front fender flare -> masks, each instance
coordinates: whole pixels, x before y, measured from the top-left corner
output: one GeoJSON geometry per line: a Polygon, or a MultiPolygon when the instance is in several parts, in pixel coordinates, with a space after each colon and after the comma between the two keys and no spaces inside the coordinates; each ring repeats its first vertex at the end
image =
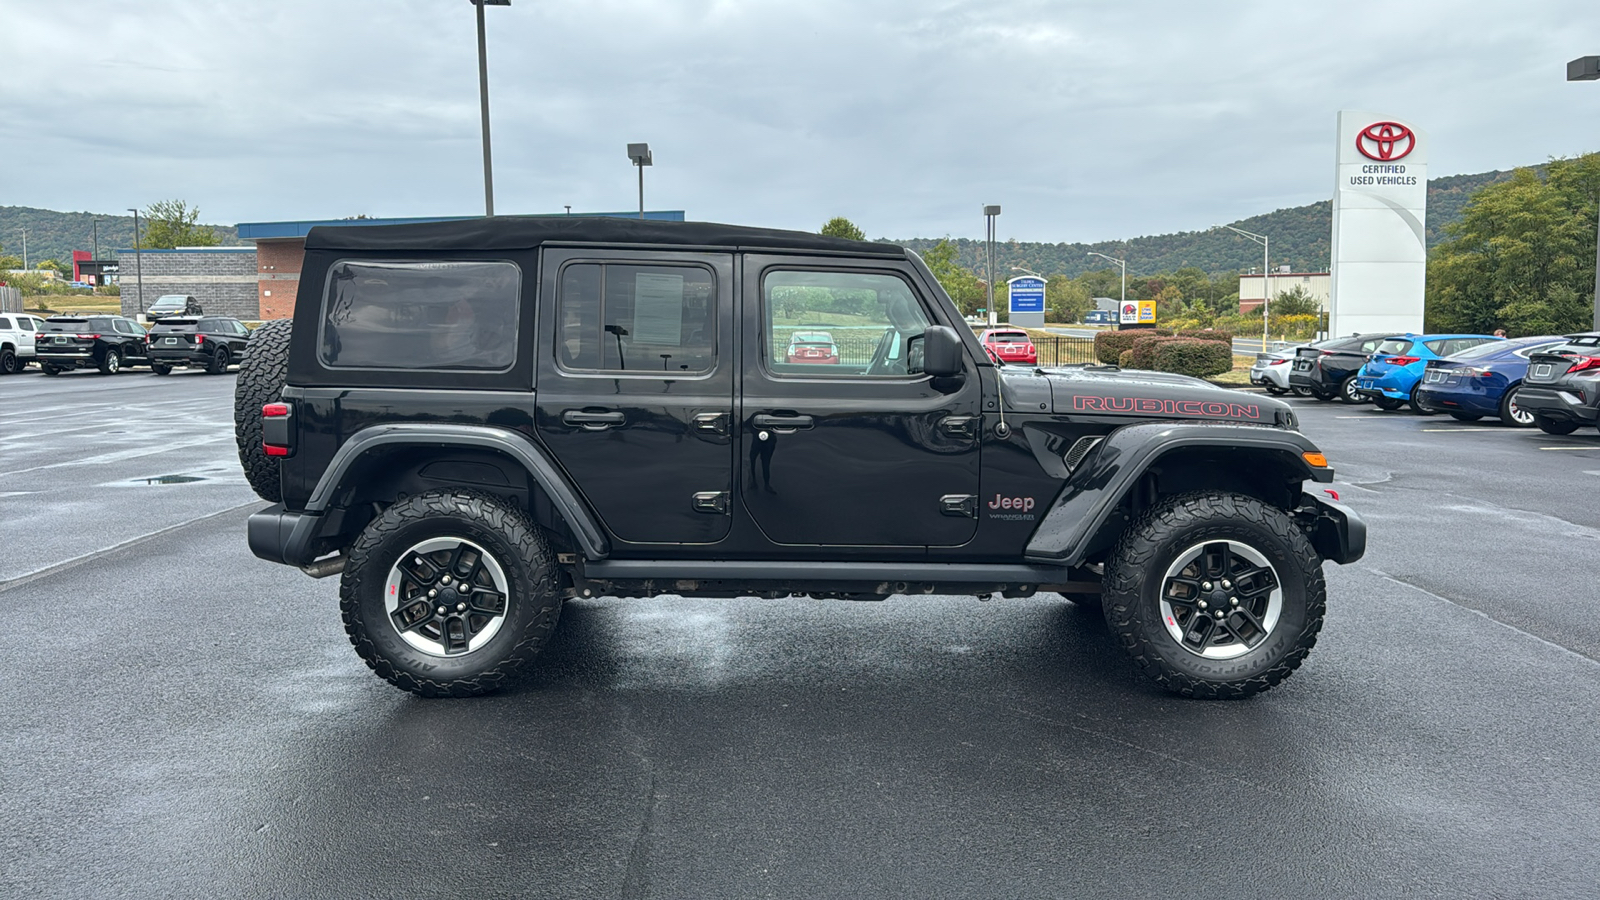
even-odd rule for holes
{"type": "Polygon", "coordinates": [[[1176,449],[1201,447],[1264,450],[1282,456],[1285,462],[1303,472],[1306,479],[1325,483],[1333,480],[1333,468],[1311,466],[1302,454],[1319,452],[1317,446],[1298,432],[1254,425],[1195,422],[1153,422],[1126,426],[1108,434],[1075,470],[1042,519],[1024,552],[1026,562],[1073,566],[1081,564],[1092,543],[1113,512],[1153,464],[1176,449]]]}
{"type": "Polygon", "coordinates": [[[514,459],[528,471],[563,518],[587,558],[593,560],[605,559],[610,553],[609,540],[585,502],[541,447],[518,433],[493,427],[436,423],[377,424],[361,430],[344,442],[328,465],[306,504],[306,513],[320,515],[327,511],[347,474],[365,454],[382,447],[406,446],[466,447],[501,453],[514,459]]]}

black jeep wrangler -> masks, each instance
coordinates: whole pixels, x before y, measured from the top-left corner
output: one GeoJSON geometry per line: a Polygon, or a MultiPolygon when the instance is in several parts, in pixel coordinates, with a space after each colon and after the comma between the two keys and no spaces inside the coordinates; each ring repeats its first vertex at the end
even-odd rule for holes
{"type": "Polygon", "coordinates": [[[563,600],[580,596],[808,596],[860,600],[919,594],[1025,597],[1044,591],[1095,606],[1142,670],[1172,692],[1199,697],[1247,697],[1288,677],[1314,644],[1325,612],[1324,560],[1347,564],[1363,554],[1366,528],[1350,510],[1305,487],[1334,475],[1284,403],[1179,376],[1092,366],[1045,369],[995,364],[920,259],[902,247],[759,228],[598,218],[489,218],[436,224],[314,228],[308,236],[295,318],[258,329],[237,381],[236,421],[241,460],[253,487],[273,505],[249,517],[248,540],[255,555],[321,576],[341,574],[341,611],[355,649],[382,678],[423,696],[471,696],[507,684],[548,641],[563,600]],[[827,332],[837,351],[821,363],[787,352],[795,332],[827,332]]]}

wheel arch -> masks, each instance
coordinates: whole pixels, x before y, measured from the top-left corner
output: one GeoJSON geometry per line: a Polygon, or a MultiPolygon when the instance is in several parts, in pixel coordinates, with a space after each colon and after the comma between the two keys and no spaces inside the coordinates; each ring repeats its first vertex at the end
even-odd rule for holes
{"type": "Polygon", "coordinates": [[[521,435],[493,427],[431,423],[377,425],[361,430],[344,442],[323,473],[306,504],[306,512],[318,515],[391,503],[402,496],[451,487],[485,491],[506,498],[527,511],[540,524],[570,538],[574,548],[592,560],[605,559],[610,553],[609,540],[584,500],[542,448],[521,435]]]}
{"type": "Polygon", "coordinates": [[[1304,456],[1320,452],[1304,435],[1287,430],[1215,423],[1150,423],[1126,427],[1110,434],[1074,472],[1041,521],[1024,552],[1028,562],[1076,566],[1109,548],[1135,515],[1164,497],[1198,490],[1213,489],[1245,494],[1287,511],[1299,504],[1304,481],[1331,482],[1333,468],[1312,466],[1304,456]]]}

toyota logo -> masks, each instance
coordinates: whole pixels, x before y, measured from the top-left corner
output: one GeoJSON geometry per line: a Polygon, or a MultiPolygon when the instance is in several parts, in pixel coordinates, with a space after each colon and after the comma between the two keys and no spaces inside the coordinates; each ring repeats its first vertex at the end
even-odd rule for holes
{"type": "Polygon", "coordinates": [[[1406,156],[1415,148],[1416,138],[1411,129],[1399,123],[1386,121],[1371,124],[1357,135],[1356,147],[1360,153],[1370,159],[1378,161],[1391,161],[1398,160],[1406,156]]]}

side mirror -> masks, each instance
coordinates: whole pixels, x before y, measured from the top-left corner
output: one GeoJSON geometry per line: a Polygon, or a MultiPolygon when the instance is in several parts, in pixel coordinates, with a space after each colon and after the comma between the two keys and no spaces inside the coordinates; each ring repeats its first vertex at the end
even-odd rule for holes
{"type": "Polygon", "coordinates": [[[950,377],[962,374],[964,370],[963,361],[963,349],[960,339],[954,330],[945,326],[932,326],[927,328],[923,335],[923,372],[934,377],[950,377]]]}

